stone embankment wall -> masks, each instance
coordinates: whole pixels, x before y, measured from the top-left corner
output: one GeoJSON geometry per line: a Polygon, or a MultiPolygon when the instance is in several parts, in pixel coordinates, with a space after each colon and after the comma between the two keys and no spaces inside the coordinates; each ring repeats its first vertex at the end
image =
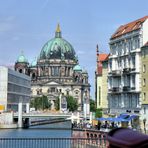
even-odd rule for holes
{"type": "Polygon", "coordinates": [[[11,113],[1,113],[0,116],[0,128],[17,128],[17,124],[14,124],[13,121],[13,112],[9,112],[11,113]]]}
{"type": "Polygon", "coordinates": [[[72,138],[84,138],[89,139],[88,142],[89,144],[98,146],[107,147],[108,143],[107,138],[107,132],[105,132],[93,129],[76,129],[78,128],[72,130],[72,138]]]}

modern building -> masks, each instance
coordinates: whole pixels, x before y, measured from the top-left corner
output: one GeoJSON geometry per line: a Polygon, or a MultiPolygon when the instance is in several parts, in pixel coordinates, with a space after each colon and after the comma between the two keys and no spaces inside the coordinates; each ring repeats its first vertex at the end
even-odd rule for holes
{"type": "Polygon", "coordinates": [[[108,77],[108,62],[109,54],[102,54],[104,53],[99,54],[98,45],[97,46],[97,55],[96,53],[97,59],[97,68],[95,72],[95,79],[96,83],[95,81],[96,89],[95,87],[96,91],[96,97],[95,95],[96,100],[96,104],[97,108],[102,108],[104,112],[106,112],[108,108],[108,85],[107,81],[108,77]]]}
{"type": "Polygon", "coordinates": [[[148,80],[148,41],[141,49],[141,95],[142,101],[141,99],[142,111],[141,109],[142,119],[144,123],[145,121],[145,126],[148,126],[148,82],[147,84],[148,80]]]}
{"type": "Polygon", "coordinates": [[[15,64],[15,70],[28,75],[31,77],[31,81],[32,97],[35,97],[43,95],[47,96],[52,105],[51,109],[54,109],[54,105],[55,101],[61,94],[65,96],[68,95],[73,96],[77,101],[79,105],[79,111],[83,111],[84,110],[84,106],[83,105],[85,101],[88,105],[89,104],[90,92],[90,85],[88,81],[88,74],[86,70],[82,69],[80,65],[79,66],[78,58],[72,45],[62,37],[62,33],[61,32],[59,24],[55,32],[55,36],[52,40],[47,41],[41,50],[40,54],[36,60],[35,60],[30,64],[23,54],[20,55],[17,60],[15,64]]]}
{"type": "Polygon", "coordinates": [[[141,109],[141,94],[140,96],[141,90],[141,78],[140,74],[141,70],[141,47],[147,42],[148,36],[148,16],[144,17],[124,25],[121,25],[111,37],[110,40],[110,44],[109,42],[110,47],[109,68],[108,81],[109,93],[108,91],[109,103],[110,113],[116,115],[122,113],[131,113],[131,114],[135,113],[139,114],[141,109]]]}
{"type": "Polygon", "coordinates": [[[0,66],[0,111],[18,111],[18,104],[20,101],[23,105],[23,111],[27,111],[27,113],[29,109],[29,105],[31,94],[31,81],[30,77],[24,74],[22,74],[6,67],[2,66],[0,66]]]}

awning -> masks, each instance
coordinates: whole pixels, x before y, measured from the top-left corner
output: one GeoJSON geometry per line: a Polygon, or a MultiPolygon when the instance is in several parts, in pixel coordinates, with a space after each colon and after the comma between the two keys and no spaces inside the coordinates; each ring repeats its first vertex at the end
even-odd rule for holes
{"type": "Polygon", "coordinates": [[[130,115],[128,114],[119,114],[121,115],[117,117],[120,118],[125,119],[129,118],[130,115]]]}
{"type": "Polygon", "coordinates": [[[96,120],[102,121],[106,121],[106,118],[102,117],[100,118],[96,118],[96,120]]]}
{"type": "Polygon", "coordinates": [[[137,117],[137,115],[131,115],[125,114],[121,114],[121,115],[115,118],[113,117],[103,118],[105,117],[97,118],[96,119],[96,120],[103,121],[117,122],[127,122],[137,117]]]}
{"type": "Polygon", "coordinates": [[[133,119],[137,118],[139,116],[134,114],[133,115],[125,114],[119,114],[121,115],[116,118],[120,118],[124,120],[122,121],[131,121],[133,119]]]}

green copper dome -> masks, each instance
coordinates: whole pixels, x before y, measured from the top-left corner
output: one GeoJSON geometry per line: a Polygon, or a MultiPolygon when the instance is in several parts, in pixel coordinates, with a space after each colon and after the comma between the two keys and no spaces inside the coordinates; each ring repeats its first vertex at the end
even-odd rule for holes
{"type": "Polygon", "coordinates": [[[61,31],[59,25],[58,26],[55,33],[55,38],[52,39],[47,42],[43,47],[40,54],[40,59],[60,59],[64,60],[66,59],[77,60],[75,52],[72,46],[69,42],[62,38],[61,33],[61,31]]]}
{"type": "Polygon", "coordinates": [[[73,70],[76,71],[82,71],[82,67],[81,69],[80,65],[75,65],[77,66],[74,66],[73,70]]]}
{"type": "Polygon", "coordinates": [[[19,57],[18,56],[17,62],[22,63],[28,63],[28,61],[24,55],[23,53],[23,51],[19,57]]]}
{"type": "Polygon", "coordinates": [[[30,66],[33,67],[35,67],[37,64],[37,59],[35,58],[32,62],[30,66]]]}

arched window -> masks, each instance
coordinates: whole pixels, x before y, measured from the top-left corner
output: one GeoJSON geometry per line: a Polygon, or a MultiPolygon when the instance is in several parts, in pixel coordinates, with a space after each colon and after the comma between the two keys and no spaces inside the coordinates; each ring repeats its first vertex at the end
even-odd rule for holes
{"type": "Polygon", "coordinates": [[[32,75],[32,79],[35,79],[36,76],[34,72],[32,75]]]}
{"type": "Polygon", "coordinates": [[[19,72],[22,73],[22,69],[19,69],[19,72]]]}

